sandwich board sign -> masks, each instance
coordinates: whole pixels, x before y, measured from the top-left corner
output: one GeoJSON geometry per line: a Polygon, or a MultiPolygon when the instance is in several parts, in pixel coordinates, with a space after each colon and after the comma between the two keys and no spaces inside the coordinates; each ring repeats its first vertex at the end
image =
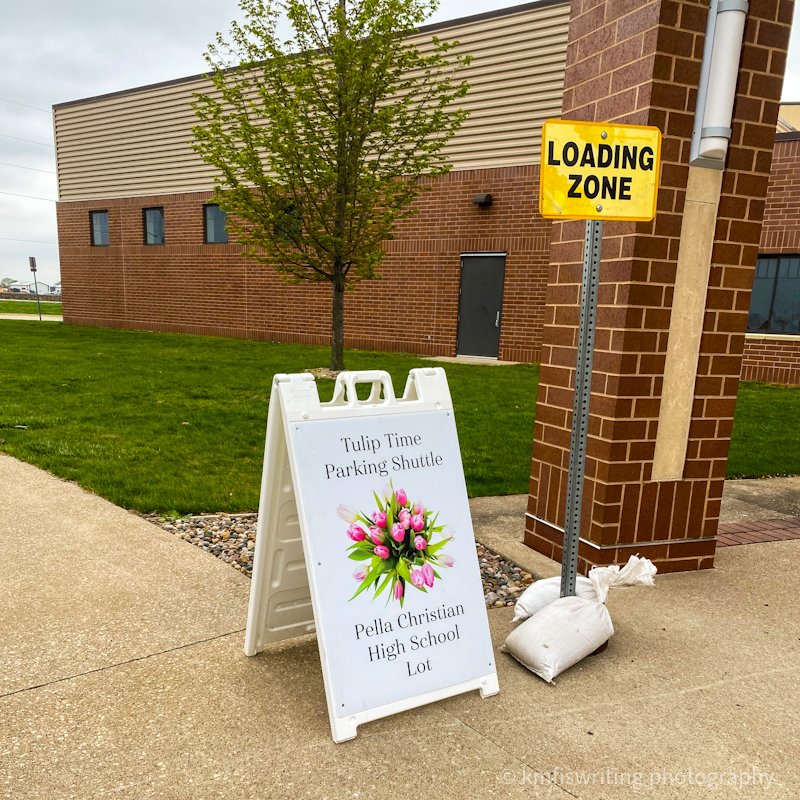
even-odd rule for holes
{"type": "Polygon", "coordinates": [[[576,219],[602,219],[648,221],[655,216],[661,144],[661,133],[657,127],[558,120],[546,120],[542,130],[542,154],[540,172],[539,202],[541,215],[547,218],[576,219]]]}
{"type": "Polygon", "coordinates": [[[316,631],[333,739],[338,743],[355,737],[360,724],[477,688],[483,698],[497,693],[499,689],[450,394],[443,368],[412,369],[402,398],[395,398],[390,375],[382,371],[339,373],[331,402],[321,403],[311,374],[276,375],[272,385],[245,648],[247,656],[257,655],[267,644],[316,631]],[[368,399],[358,400],[357,384],[371,383],[368,399]]]}

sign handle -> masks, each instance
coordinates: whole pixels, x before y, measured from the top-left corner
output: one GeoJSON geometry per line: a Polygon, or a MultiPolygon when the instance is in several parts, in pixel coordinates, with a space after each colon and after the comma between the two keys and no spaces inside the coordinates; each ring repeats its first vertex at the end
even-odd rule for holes
{"type": "Polygon", "coordinates": [[[592,368],[595,335],[603,220],[586,220],[576,374],[569,461],[564,542],[560,593],[562,597],[575,595],[580,534],[580,527],[590,404],[592,368]]]}

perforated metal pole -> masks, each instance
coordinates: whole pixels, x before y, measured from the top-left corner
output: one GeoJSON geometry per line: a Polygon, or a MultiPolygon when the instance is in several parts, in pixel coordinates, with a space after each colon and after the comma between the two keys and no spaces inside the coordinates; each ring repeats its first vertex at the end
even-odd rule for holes
{"type": "Polygon", "coordinates": [[[575,596],[576,584],[582,498],[588,428],[593,355],[595,335],[601,245],[603,220],[586,220],[576,375],[568,475],[565,527],[561,582],[561,596],[575,596]]]}

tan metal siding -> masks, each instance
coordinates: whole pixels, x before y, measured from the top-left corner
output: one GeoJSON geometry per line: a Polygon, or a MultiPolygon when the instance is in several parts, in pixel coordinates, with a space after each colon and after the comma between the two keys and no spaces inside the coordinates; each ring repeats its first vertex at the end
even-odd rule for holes
{"type": "MultiPolygon", "coordinates": [[[[472,86],[463,104],[471,114],[445,151],[455,170],[538,164],[542,122],[548,118],[560,116],[570,4],[566,3],[457,25],[435,32],[441,39],[460,42],[459,51],[473,55],[471,67],[462,73],[472,86]]],[[[191,129],[197,120],[190,106],[193,92],[209,92],[209,83],[201,78],[56,108],[54,114],[57,165],[60,200],[68,200],[199,191],[213,188],[214,169],[190,149],[191,129]]],[[[413,39],[422,51],[431,48],[431,33],[419,33],[413,39]]]]}

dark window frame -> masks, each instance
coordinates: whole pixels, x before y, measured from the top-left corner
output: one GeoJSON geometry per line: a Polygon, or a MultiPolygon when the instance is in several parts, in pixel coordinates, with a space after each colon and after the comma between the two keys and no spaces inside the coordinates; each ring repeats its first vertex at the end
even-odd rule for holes
{"type": "Polygon", "coordinates": [[[275,237],[287,242],[293,242],[292,233],[302,235],[302,220],[298,206],[289,199],[283,203],[282,219],[274,224],[273,233],[275,237]]]}
{"type": "Polygon", "coordinates": [[[107,209],[94,209],[89,211],[90,233],[90,242],[92,247],[106,247],[110,246],[110,229],[108,224],[109,220],[109,213],[107,209]],[[109,241],[105,244],[99,244],[95,242],[94,229],[94,214],[99,214],[101,213],[106,214],[106,227],[109,241]]]}
{"type": "MultiPolygon", "coordinates": [[[[753,328],[750,327],[749,310],[748,315],[748,320],[746,332],[749,334],[756,334],[775,335],[791,337],[795,337],[800,336],[800,330],[796,331],[778,330],[772,328],[771,325],[775,308],[775,301],[777,293],[777,287],[781,271],[781,259],[800,259],[800,253],[759,253],[757,257],[756,272],[757,272],[759,264],[762,260],[773,259],[777,261],[771,289],[769,309],[766,319],[767,327],[753,328]]],[[[751,295],[751,309],[752,307],[752,293],[751,295]]],[[[756,275],[754,275],[754,283],[756,279],[756,275]]]]}
{"type": "Polygon", "coordinates": [[[166,242],[165,220],[164,207],[162,206],[156,206],[154,207],[146,207],[142,209],[143,237],[144,244],[147,246],[163,246],[166,242]],[[162,225],[163,229],[161,242],[147,242],[147,211],[161,211],[162,219],[162,225]]]}
{"type": "MultiPolygon", "coordinates": [[[[225,224],[225,234],[226,238],[224,242],[209,241],[208,234],[208,214],[207,209],[213,207],[221,210],[219,203],[203,203],[203,238],[204,244],[229,244],[229,238],[227,226],[225,224]]],[[[227,220],[227,212],[224,212],[227,220]]]]}

